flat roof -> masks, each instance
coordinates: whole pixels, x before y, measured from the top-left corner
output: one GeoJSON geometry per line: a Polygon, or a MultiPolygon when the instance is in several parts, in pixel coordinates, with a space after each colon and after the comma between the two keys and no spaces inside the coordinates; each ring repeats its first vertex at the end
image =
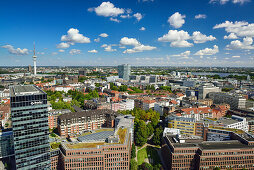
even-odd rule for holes
{"type": "Polygon", "coordinates": [[[77,138],[78,141],[83,142],[99,142],[97,141],[105,142],[106,140],[109,136],[113,136],[114,135],[114,131],[104,131],[102,132],[95,133],[88,135],[82,136],[77,138]]]}
{"type": "Polygon", "coordinates": [[[199,144],[199,145],[202,150],[213,150],[230,149],[234,149],[249,148],[253,148],[253,146],[242,144],[241,142],[237,141],[222,141],[218,142],[203,142],[199,144]]]}
{"type": "Polygon", "coordinates": [[[34,85],[16,85],[14,86],[10,86],[10,95],[11,97],[18,96],[32,95],[37,94],[45,94],[45,92],[44,92],[34,85]]]}

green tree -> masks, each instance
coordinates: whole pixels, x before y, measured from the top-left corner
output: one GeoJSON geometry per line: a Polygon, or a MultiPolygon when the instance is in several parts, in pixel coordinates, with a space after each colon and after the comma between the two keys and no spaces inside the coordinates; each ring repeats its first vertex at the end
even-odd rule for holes
{"type": "Polygon", "coordinates": [[[147,141],[148,134],[147,133],[147,128],[145,122],[142,120],[138,120],[140,121],[135,121],[135,126],[134,130],[135,130],[134,136],[135,142],[138,146],[143,146],[147,141]]]}
{"type": "Polygon", "coordinates": [[[161,145],[162,136],[163,132],[163,128],[161,127],[159,127],[155,129],[154,135],[152,139],[153,143],[156,145],[161,145]]]}
{"type": "Polygon", "coordinates": [[[138,169],[138,165],[136,160],[135,159],[131,159],[130,162],[130,169],[133,170],[137,170],[138,169]]]}
{"type": "Polygon", "coordinates": [[[153,170],[153,166],[150,164],[146,162],[144,162],[143,164],[142,162],[141,169],[144,170],[153,170]]]}
{"type": "Polygon", "coordinates": [[[148,136],[150,136],[154,133],[154,129],[152,123],[150,122],[147,124],[148,136]]]}
{"type": "Polygon", "coordinates": [[[132,144],[131,157],[131,158],[135,158],[136,156],[136,148],[135,144],[132,144]]]}

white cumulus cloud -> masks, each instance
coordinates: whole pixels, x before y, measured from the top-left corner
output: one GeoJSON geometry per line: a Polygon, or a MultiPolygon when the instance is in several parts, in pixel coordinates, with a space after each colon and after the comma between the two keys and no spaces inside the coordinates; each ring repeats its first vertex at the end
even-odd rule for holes
{"type": "Polygon", "coordinates": [[[19,48],[15,49],[12,45],[5,45],[1,47],[4,48],[8,49],[8,51],[10,54],[19,55],[26,55],[30,52],[27,51],[29,50],[25,48],[23,49],[19,48]]]}
{"type": "Polygon", "coordinates": [[[204,14],[199,14],[195,16],[195,19],[204,19],[208,17],[204,14]]]}
{"type": "Polygon", "coordinates": [[[247,2],[250,2],[250,0],[210,0],[209,3],[218,3],[222,5],[223,5],[231,1],[232,3],[237,4],[243,4],[247,2]]]}
{"type": "Polygon", "coordinates": [[[181,57],[185,59],[188,59],[190,55],[191,52],[190,51],[186,51],[184,52],[179,54],[173,55],[171,56],[177,57],[181,57]]]}
{"type": "Polygon", "coordinates": [[[240,56],[232,56],[232,58],[240,58],[240,56]]]}
{"type": "Polygon", "coordinates": [[[184,18],[187,16],[183,15],[182,15],[178,12],[175,13],[171,16],[168,18],[168,23],[175,28],[179,28],[182,27],[182,26],[185,22],[184,18]]]}
{"type": "Polygon", "coordinates": [[[226,34],[224,37],[224,39],[238,39],[238,37],[234,34],[236,33],[231,33],[227,36],[226,34]]]}
{"type": "Polygon", "coordinates": [[[89,8],[88,11],[90,12],[94,11],[98,16],[111,17],[115,17],[119,15],[124,13],[125,11],[124,9],[115,7],[114,4],[113,4],[110,2],[101,2],[103,3],[99,6],[95,8],[89,8]]]}
{"type": "Polygon", "coordinates": [[[57,48],[69,48],[70,47],[70,43],[61,42],[61,43],[57,45],[57,48]]]}
{"type": "Polygon", "coordinates": [[[57,51],[61,52],[65,52],[65,50],[61,49],[57,51]]]}
{"type": "Polygon", "coordinates": [[[141,13],[137,13],[133,15],[137,20],[138,21],[140,21],[143,17],[141,13]]]}
{"type": "Polygon", "coordinates": [[[239,41],[240,40],[231,41],[231,43],[230,44],[226,46],[226,49],[230,50],[231,49],[242,49],[249,50],[254,49],[253,40],[251,37],[245,37],[247,38],[243,38],[243,42],[239,41]]]}
{"type": "Polygon", "coordinates": [[[143,31],[147,30],[146,29],[145,27],[142,27],[138,30],[143,31]]]}
{"type": "Polygon", "coordinates": [[[87,52],[91,53],[98,53],[98,51],[94,49],[87,52]]]}
{"type": "Polygon", "coordinates": [[[191,37],[188,32],[181,30],[182,31],[174,30],[169,30],[169,32],[161,37],[157,39],[159,40],[157,41],[164,42],[171,42],[170,46],[173,47],[189,47],[193,46],[193,44],[188,42],[187,40],[191,39],[191,37]]]}
{"type": "Polygon", "coordinates": [[[145,45],[141,44],[137,39],[133,38],[124,37],[120,40],[120,44],[123,45],[135,46],[131,49],[127,49],[122,53],[134,53],[139,52],[148,51],[156,49],[157,48],[153,46],[145,45]]]}
{"type": "Polygon", "coordinates": [[[81,54],[81,50],[77,49],[72,49],[68,52],[72,55],[74,55],[81,54]]]}
{"type": "Polygon", "coordinates": [[[118,51],[116,49],[112,49],[112,46],[114,45],[110,45],[104,44],[100,47],[104,48],[104,51],[111,52],[118,51]]]}
{"type": "Polygon", "coordinates": [[[70,28],[67,33],[67,35],[63,35],[61,38],[61,41],[65,41],[73,43],[90,43],[90,39],[89,38],[84,36],[81,34],[80,34],[78,29],[70,28]]]}
{"type": "Polygon", "coordinates": [[[98,36],[106,38],[107,36],[108,38],[108,34],[104,33],[102,33],[98,36]]]}
{"type": "Polygon", "coordinates": [[[211,35],[207,36],[203,34],[198,31],[194,31],[196,32],[193,32],[192,38],[195,44],[196,43],[204,43],[208,41],[212,41],[217,39],[211,35]]]}
{"type": "Polygon", "coordinates": [[[219,49],[217,45],[214,45],[212,50],[212,48],[206,48],[202,50],[200,50],[193,55],[201,56],[208,55],[213,55],[219,52],[219,49]]]}

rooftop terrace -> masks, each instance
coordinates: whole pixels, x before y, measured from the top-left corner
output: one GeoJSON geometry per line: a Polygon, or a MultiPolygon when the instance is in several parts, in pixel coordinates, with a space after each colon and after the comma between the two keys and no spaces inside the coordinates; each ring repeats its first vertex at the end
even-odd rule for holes
{"type": "Polygon", "coordinates": [[[37,87],[33,85],[16,85],[14,86],[10,86],[10,95],[11,97],[18,96],[28,95],[39,94],[45,94],[44,92],[37,87]]]}

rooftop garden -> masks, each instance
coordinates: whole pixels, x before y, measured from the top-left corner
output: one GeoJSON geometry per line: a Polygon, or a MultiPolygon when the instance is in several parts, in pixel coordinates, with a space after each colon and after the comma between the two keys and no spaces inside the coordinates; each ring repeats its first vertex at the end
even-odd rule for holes
{"type": "Polygon", "coordinates": [[[61,143],[59,142],[54,142],[50,143],[50,145],[51,149],[55,149],[59,148],[59,147],[61,143]]]}
{"type": "Polygon", "coordinates": [[[221,130],[231,131],[237,133],[237,134],[241,134],[245,133],[245,132],[239,129],[228,128],[216,126],[211,126],[213,125],[209,126],[209,128],[211,128],[221,130]]]}
{"type": "Polygon", "coordinates": [[[99,145],[103,145],[106,143],[104,142],[96,142],[92,143],[84,143],[70,144],[66,144],[67,147],[71,149],[87,148],[94,148],[99,145]]]}
{"type": "Polygon", "coordinates": [[[119,135],[120,143],[123,144],[125,140],[127,130],[125,127],[124,129],[120,128],[119,129],[117,133],[119,135]]]}

